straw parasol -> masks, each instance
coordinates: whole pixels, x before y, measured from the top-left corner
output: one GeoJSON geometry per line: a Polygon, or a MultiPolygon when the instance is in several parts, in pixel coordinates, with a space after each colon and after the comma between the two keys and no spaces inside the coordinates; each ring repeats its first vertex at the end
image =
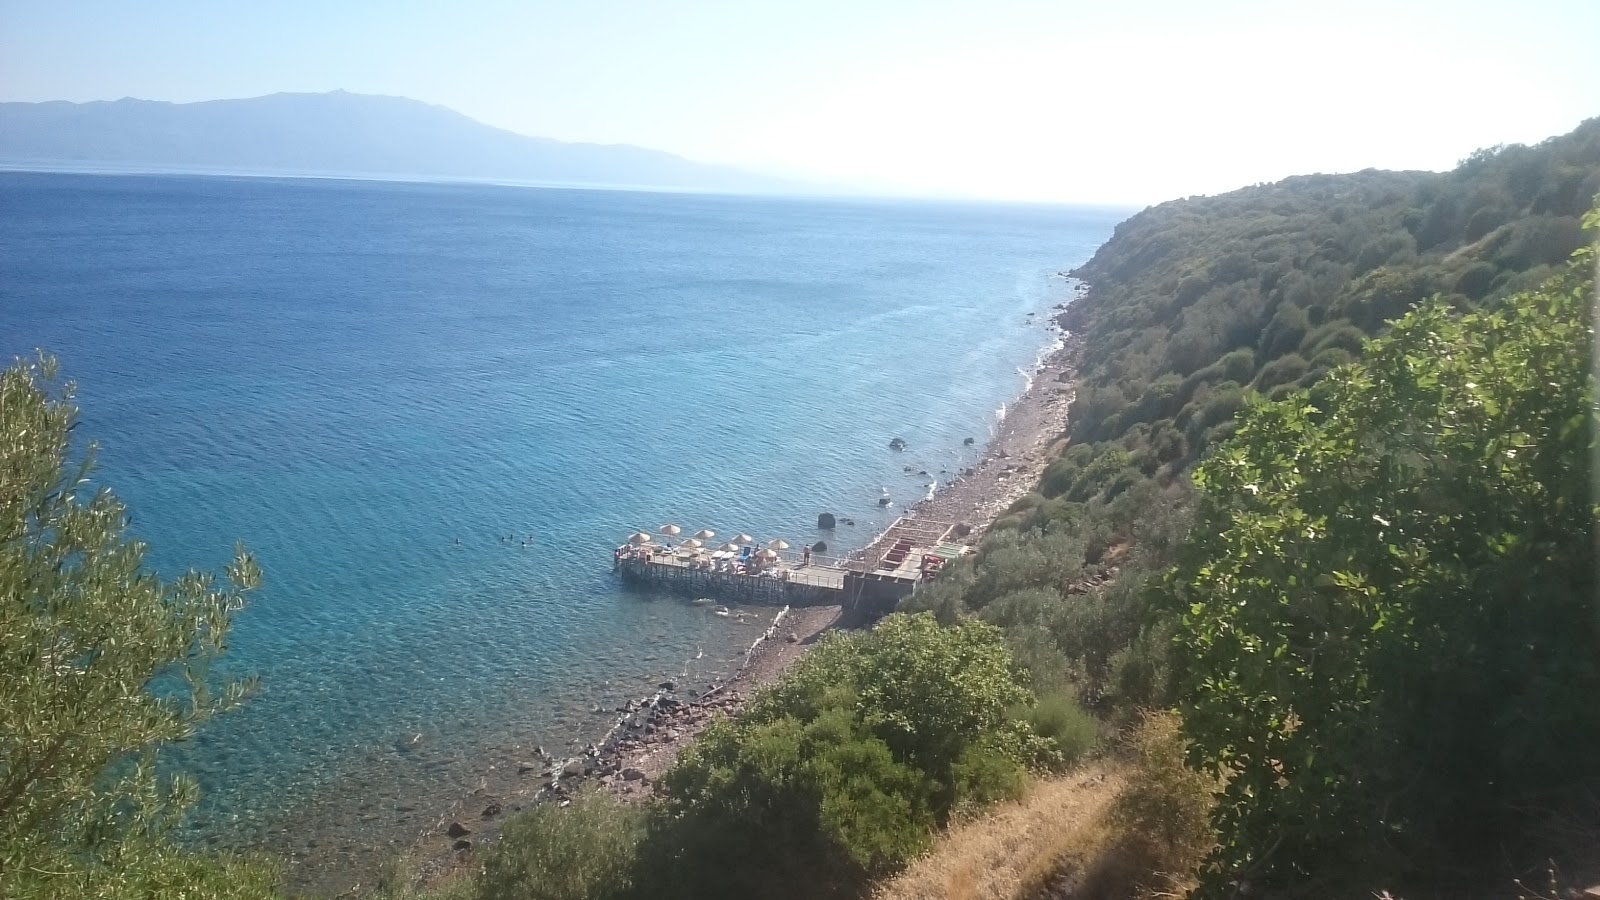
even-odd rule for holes
{"type": "Polygon", "coordinates": [[[766,543],[767,547],[775,551],[787,550],[791,547],[787,542],[780,538],[776,538],[766,543]]]}
{"type": "Polygon", "coordinates": [[[777,558],[779,554],[775,551],[770,549],[763,549],[754,554],[758,557],[769,560],[777,558]]]}
{"type": "Polygon", "coordinates": [[[720,549],[721,551],[728,552],[737,552],[739,549],[739,545],[730,542],[724,544],[720,549]]]}
{"type": "Polygon", "coordinates": [[[710,529],[702,529],[694,534],[693,538],[704,541],[715,537],[716,533],[710,529]]]}
{"type": "Polygon", "coordinates": [[[675,524],[664,524],[659,530],[663,535],[675,536],[681,533],[681,528],[675,524]]]}
{"type": "Polygon", "coordinates": [[[703,547],[702,541],[692,538],[683,541],[680,545],[681,547],[693,549],[703,547]]]}
{"type": "Polygon", "coordinates": [[[741,546],[750,544],[754,540],[750,535],[741,533],[733,538],[732,542],[741,546]]]}
{"type": "Polygon", "coordinates": [[[628,543],[634,545],[639,545],[650,542],[652,539],[648,533],[641,531],[633,534],[628,538],[628,543]]]}

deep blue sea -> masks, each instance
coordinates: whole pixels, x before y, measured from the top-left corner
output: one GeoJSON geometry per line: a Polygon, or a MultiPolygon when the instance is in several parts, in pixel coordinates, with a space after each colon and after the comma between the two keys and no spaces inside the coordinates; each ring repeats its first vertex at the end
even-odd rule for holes
{"type": "Polygon", "coordinates": [[[78,386],[84,434],[100,444],[100,477],[123,498],[159,572],[222,565],[239,538],[258,556],[267,581],[235,623],[227,667],[261,676],[263,689],[245,708],[214,721],[177,757],[205,786],[195,833],[227,843],[260,843],[297,855],[348,854],[431,827],[449,800],[506,784],[533,743],[556,749],[597,737],[609,708],[670,676],[706,683],[730,672],[768,618],[734,622],[677,599],[624,592],[610,571],[610,551],[629,531],[668,523],[812,543],[820,510],[856,520],[825,539],[848,548],[864,543],[896,513],[876,506],[881,486],[908,503],[924,491],[902,466],[953,471],[977,455],[996,417],[1053,337],[1043,325],[1070,287],[1057,273],[1087,260],[1122,213],[1083,209],[911,202],[802,200],[331,180],[0,173],[0,355],[51,351],[78,386]],[[887,450],[896,435],[911,445],[904,455],[887,450]]]}

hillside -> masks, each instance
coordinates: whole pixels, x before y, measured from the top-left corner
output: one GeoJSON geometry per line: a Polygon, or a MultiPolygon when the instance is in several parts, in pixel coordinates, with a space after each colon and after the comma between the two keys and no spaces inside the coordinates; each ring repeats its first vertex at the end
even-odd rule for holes
{"type": "Polygon", "coordinates": [[[1584,240],[1579,220],[1600,190],[1600,119],[1590,119],[1573,132],[1539,144],[1480,151],[1449,173],[1364,171],[1356,174],[1304,176],[1215,196],[1173,201],[1145,210],[1118,226],[1112,238],[1076,274],[1092,287],[1064,316],[1066,327],[1085,338],[1080,395],[1070,414],[1073,449],[1045,480],[1043,493],[1079,501],[1115,493],[1146,477],[1169,480],[1195,462],[1210,444],[1232,432],[1231,418],[1249,388],[1276,398],[1314,383],[1332,367],[1359,354],[1363,341],[1424,298],[1442,293],[1459,309],[1494,305],[1501,297],[1541,284],[1584,240]]]}
{"type": "Polygon", "coordinates": [[[1226,780],[1214,820],[1220,843],[1202,884],[1206,896],[1228,895],[1241,878],[1265,896],[1501,896],[1523,882],[1599,877],[1600,771],[1581,750],[1600,737],[1594,706],[1600,638],[1592,608],[1594,507],[1587,476],[1596,432],[1591,371],[1593,270],[1584,223],[1600,192],[1600,118],[1540,144],[1478,151],[1449,173],[1381,172],[1309,176],[1156,206],[1131,217],[1077,274],[1091,287],[1061,318],[1084,342],[1067,436],[1037,489],[996,522],[973,565],[907,602],[952,622],[971,615],[998,625],[1034,685],[1063,685],[1110,724],[1123,726],[1148,707],[1181,710],[1190,762],[1226,780]]]}
{"type": "Polygon", "coordinates": [[[633,146],[571,143],[521,135],[485,125],[447,108],[398,97],[363,95],[338,91],[320,94],[283,93],[254,98],[178,104],[127,98],[112,102],[0,103],[0,165],[271,174],[300,174],[498,180],[549,184],[774,193],[816,190],[812,186],[692,161],[666,153],[633,146]]]}

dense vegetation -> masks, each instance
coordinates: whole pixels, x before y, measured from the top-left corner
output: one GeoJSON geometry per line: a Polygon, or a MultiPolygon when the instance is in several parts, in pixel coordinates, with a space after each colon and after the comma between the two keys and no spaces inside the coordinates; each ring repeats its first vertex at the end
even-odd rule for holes
{"type": "Polygon", "coordinates": [[[1359,355],[1364,341],[1425,298],[1440,294],[1455,308],[1492,308],[1514,293],[1536,287],[1556,272],[1584,241],[1580,220],[1600,190],[1600,118],[1537,146],[1480,151],[1447,174],[1368,171],[1349,175],[1299,177],[1217,196],[1169,202],[1142,212],[1118,226],[1113,238],[1076,274],[1091,284],[1090,294],[1067,311],[1067,326],[1085,339],[1080,392],[1071,412],[1071,449],[1052,467],[1040,487],[1042,497],[1077,502],[1112,497],[1144,479],[1171,480],[1232,431],[1234,415],[1251,389],[1275,399],[1314,384],[1333,367],[1359,355]]]}
{"type": "Polygon", "coordinates": [[[1303,178],[1159,206],[1131,218],[1078,274],[1093,284],[1066,319],[1086,340],[1068,440],[1038,488],[999,522],[972,566],[910,602],[953,622],[969,614],[997,623],[1036,678],[1061,680],[1112,721],[1128,721],[1139,706],[1175,706],[1184,712],[1193,763],[1225,779],[1204,890],[1220,896],[1243,884],[1270,894],[1367,895],[1389,887],[1419,896],[1472,884],[1493,895],[1549,860],[1592,867],[1600,822],[1595,755],[1600,627],[1593,605],[1592,261],[1586,254],[1582,217],[1600,189],[1600,119],[1542,145],[1479,152],[1448,174],[1374,172],[1303,178]]]}
{"type": "Polygon", "coordinates": [[[201,720],[241,699],[248,685],[237,683],[217,692],[207,683],[207,665],[223,648],[231,616],[259,573],[242,549],[228,572],[228,588],[197,572],[166,583],[143,570],[144,546],[124,536],[125,511],[112,494],[89,483],[90,461],[68,459],[74,417],[70,385],[57,385],[53,361],[36,365],[15,364],[0,374],[0,687],[0,895],[8,898],[269,896],[276,880],[272,870],[254,862],[202,857],[174,849],[164,836],[194,796],[194,785],[186,778],[158,778],[152,753],[160,743],[184,738],[201,720]]]}
{"type": "Polygon", "coordinates": [[[972,619],[944,628],[930,616],[894,615],[870,631],[832,635],[803,658],[782,682],[761,693],[736,721],[722,720],[709,727],[657,787],[658,799],[647,807],[625,807],[600,794],[581,797],[568,811],[546,806],[513,822],[470,883],[447,887],[453,896],[486,900],[632,898],[852,897],[929,846],[934,833],[958,813],[1023,793],[1028,767],[1055,768],[1089,749],[1070,728],[1066,746],[1032,727],[1033,697],[1022,685],[998,629],[972,619]]]}
{"type": "Polygon", "coordinates": [[[1165,596],[1179,617],[1180,703],[1198,760],[1229,780],[1216,820],[1222,839],[1216,880],[1247,875],[1257,884],[1292,888],[1308,874],[1355,889],[1401,884],[1424,872],[1438,888],[1487,858],[1536,862],[1565,850],[1547,828],[1595,820],[1594,790],[1600,777],[1600,624],[1595,606],[1594,505],[1590,464],[1596,449],[1591,254],[1583,252],[1570,270],[1535,292],[1508,297],[1493,310],[1457,317],[1438,299],[1407,314],[1355,364],[1331,372],[1317,394],[1249,406],[1235,435],[1198,467],[1199,513],[1165,596]]]}

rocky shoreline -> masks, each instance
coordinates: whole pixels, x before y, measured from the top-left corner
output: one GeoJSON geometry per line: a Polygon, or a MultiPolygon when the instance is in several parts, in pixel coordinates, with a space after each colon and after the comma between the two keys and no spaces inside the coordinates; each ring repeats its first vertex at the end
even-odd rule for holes
{"type": "MultiPolygon", "coordinates": [[[[702,693],[668,680],[652,695],[618,706],[616,723],[605,736],[576,755],[560,758],[540,754],[518,766],[518,773],[538,782],[511,799],[478,798],[486,804],[475,818],[464,804],[416,848],[424,862],[415,876],[424,882],[472,865],[473,851],[494,840],[506,815],[540,802],[567,803],[576,791],[592,784],[626,801],[646,799],[683,749],[717,716],[736,716],[754,692],[775,680],[827,631],[871,624],[850,619],[842,606],[784,608],[748,652],[741,669],[724,683],[711,685],[702,693]]],[[[979,460],[904,512],[906,516],[969,525],[964,542],[975,545],[994,520],[1018,499],[1033,490],[1064,439],[1068,408],[1075,395],[1076,362],[1082,351],[1082,340],[1064,332],[1056,348],[1040,361],[1026,390],[1007,409],[979,460]]]]}

